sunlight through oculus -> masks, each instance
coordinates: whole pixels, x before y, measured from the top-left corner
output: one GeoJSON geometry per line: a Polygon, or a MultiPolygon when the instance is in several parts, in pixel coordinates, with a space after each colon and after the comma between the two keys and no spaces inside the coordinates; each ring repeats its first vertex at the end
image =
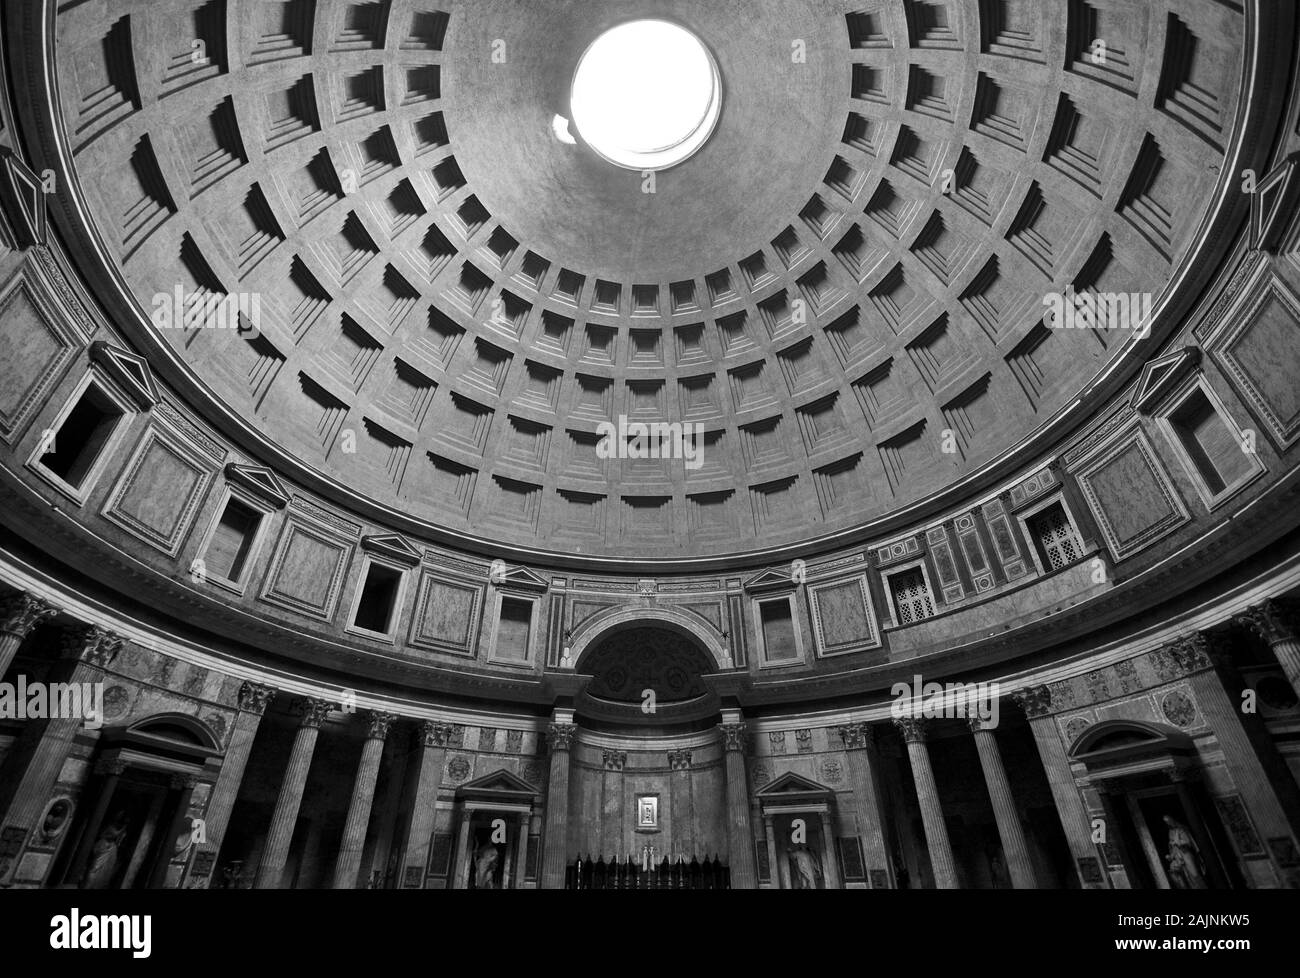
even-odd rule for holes
{"type": "Polygon", "coordinates": [[[721,85],[717,65],[709,51],[692,32],[662,20],[638,20],[615,27],[598,37],[584,53],[575,72],[571,96],[571,113],[575,129],[586,143],[608,161],[635,170],[660,170],[684,161],[701,148],[713,132],[721,112],[721,85]]]}

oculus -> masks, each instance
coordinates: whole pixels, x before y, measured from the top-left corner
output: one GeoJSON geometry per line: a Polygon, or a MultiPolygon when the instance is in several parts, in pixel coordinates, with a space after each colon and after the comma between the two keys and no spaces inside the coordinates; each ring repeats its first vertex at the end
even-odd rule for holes
{"type": "Polygon", "coordinates": [[[713,133],[721,113],[721,80],[715,59],[698,37],[686,29],[668,21],[647,19],[628,22],[602,33],[584,52],[575,71],[571,92],[571,119],[582,140],[604,159],[619,166],[641,171],[666,169],[686,160],[701,148],[713,133]]]}

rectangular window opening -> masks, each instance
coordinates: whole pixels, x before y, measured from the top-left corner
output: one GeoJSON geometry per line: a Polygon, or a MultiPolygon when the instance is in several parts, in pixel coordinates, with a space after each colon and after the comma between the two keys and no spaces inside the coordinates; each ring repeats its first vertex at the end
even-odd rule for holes
{"type": "Polygon", "coordinates": [[[1025,521],[1044,569],[1050,572],[1067,566],[1082,558],[1083,548],[1062,505],[1057,502],[1040,511],[1025,521]]]}
{"type": "Polygon", "coordinates": [[[234,498],[228,500],[210,540],[204,560],[208,574],[237,584],[242,582],[246,564],[262,518],[260,513],[234,498]]]}
{"type": "Polygon", "coordinates": [[[92,383],[83,393],[55,432],[47,451],[40,457],[39,464],[71,487],[79,490],[124,414],[103,391],[92,383]]]}
{"type": "Polygon", "coordinates": [[[890,593],[892,597],[898,624],[907,625],[935,616],[934,605],[923,573],[919,567],[889,576],[890,593]]]}
{"type": "Polygon", "coordinates": [[[362,591],[356,607],[353,623],[354,627],[381,634],[388,634],[402,576],[401,572],[378,564],[371,564],[368,569],[362,591]]]}
{"type": "Polygon", "coordinates": [[[799,654],[791,605],[788,600],[763,602],[759,606],[766,657],[769,661],[783,661],[797,659],[799,654]]]}
{"type": "Polygon", "coordinates": [[[496,655],[500,658],[519,660],[527,660],[532,620],[532,603],[522,599],[502,597],[498,629],[496,655]]]}
{"type": "Polygon", "coordinates": [[[1200,477],[1211,494],[1216,496],[1246,477],[1252,469],[1251,463],[1228,425],[1202,390],[1198,388],[1182,401],[1169,417],[1170,424],[1200,477]]]}

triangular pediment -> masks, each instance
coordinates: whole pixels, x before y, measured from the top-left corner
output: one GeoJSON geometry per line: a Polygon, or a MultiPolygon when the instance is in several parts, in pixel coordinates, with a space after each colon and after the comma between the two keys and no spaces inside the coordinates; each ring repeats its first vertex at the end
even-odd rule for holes
{"type": "Polygon", "coordinates": [[[398,534],[380,534],[366,537],[362,540],[362,546],[366,551],[383,555],[410,566],[418,565],[422,554],[398,534]]]}
{"type": "Polygon", "coordinates": [[[792,772],[787,772],[774,780],[754,794],[760,797],[787,796],[828,795],[834,794],[831,788],[792,772]]]}
{"type": "Polygon", "coordinates": [[[538,789],[511,772],[500,769],[460,786],[457,790],[458,794],[496,795],[509,796],[527,795],[532,796],[539,794],[538,789]]]}
{"type": "Polygon", "coordinates": [[[98,340],[90,345],[90,356],[126,391],[143,411],[153,407],[158,401],[157,389],[148,364],[142,357],[129,351],[109,345],[106,341],[98,340]]]}
{"type": "Polygon", "coordinates": [[[3,161],[3,173],[0,179],[0,196],[11,219],[11,226],[20,248],[45,243],[47,222],[44,190],[40,178],[8,149],[0,149],[3,161]]]}
{"type": "Polygon", "coordinates": [[[1300,186],[1300,182],[1297,178],[1297,164],[1300,160],[1300,154],[1294,154],[1259,181],[1251,198],[1251,210],[1250,225],[1252,248],[1274,252],[1292,211],[1290,204],[1300,186]]]}
{"type": "Polygon", "coordinates": [[[751,577],[743,583],[743,588],[747,592],[793,588],[795,582],[790,571],[779,571],[769,568],[751,577]]]}
{"type": "Polygon", "coordinates": [[[504,574],[493,581],[500,588],[533,591],[546,591],[549,586],[547,579],[524,567],[513,567],[506,570],[504,574]]]}
{"type": "Polygon", "coordinates": [[[227,464],[225,471],[227,480],[240,486],[276,508],[283,508],[289,501],[288,491],[272,470],[261,467],[232,462],[227,464]]]}
{"type": "Polygon", "coordinates": [[[1164,395],[1200,362],[1200,349],[1193,347],[1188,347],[1151,361],[1144,366],[1131,400],[1131,404],[1138,412],[1149,413],[1164,395]]]}

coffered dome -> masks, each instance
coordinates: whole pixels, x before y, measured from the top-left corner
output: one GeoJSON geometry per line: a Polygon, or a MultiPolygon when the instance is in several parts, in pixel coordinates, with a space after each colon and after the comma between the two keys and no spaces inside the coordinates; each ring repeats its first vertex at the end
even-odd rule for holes
{"type": "Polygon", "coordinates": [[[1237,119],[1244,21],[1224,4],[924,0],[849,4],[645,2],[633,17],[619,5],[558,4],[207,0],[182,4],[69,4],[57,15],[55,65],[66,131],[61,134],[94,243],[165,372],[256,451],[369,512],[386,513],[463,542],[603,556],[671,557],[731,554],[882,526],[977,489],[1073,427],[1142,360],[1151,340],[1141,329],[1050,329],[1044,299],[1068,291],[1131,294],[1159,336],[1171,310],[1191,299],[1230,184],[1219,171],[1237,119]],[[690,157],[669,169],[626,170],[593,151],[569,117],[574,72],[585,50],[607,30],[636,17],[679,25],[717,62],[717,126],[690,157]],[[685,460],[670,430],[658,459],[602,450],[602,435],[617,422],[697,425],[685,460]],[[244,329],[178,329],[178,300],[230,297],[244,329]]]}

